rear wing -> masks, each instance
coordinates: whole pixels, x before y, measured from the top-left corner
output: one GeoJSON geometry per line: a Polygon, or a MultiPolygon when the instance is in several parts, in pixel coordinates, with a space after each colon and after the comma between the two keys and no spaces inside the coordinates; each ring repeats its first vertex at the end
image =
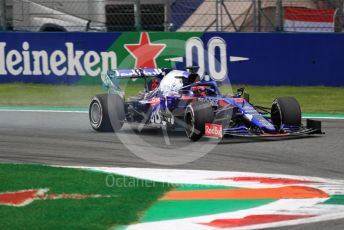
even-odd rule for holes
{"type": "Polygon", "coordinates": [[[116,93],[122,97],[124,96],[124,92],[122,90],[119,85],[119,80],[124,79],[135,79],[135,80],[140,78],[144,80],[145,91],[149,92],[148,91],[148,89],[147,78],[156,77],[162,77],[165,75],[166,71],[165,69],[153,68],[145,68],[141,69],[133,69],[113,70],[109,70],[106,75],[102,75],[102,78],[103,86],[112,92],[116,93]]]}
{"type": "Polygon", "coordinates": [[[131,79],[140,78],[157,77],[161,76],[164,72],[164,70],[163,69],[155,68],[145,68],[141,69],[136,69],[116,70],[109,70],[107,74],[110,77],[108,78],[123,79],[128,79],[133,78],[131,79]]]}

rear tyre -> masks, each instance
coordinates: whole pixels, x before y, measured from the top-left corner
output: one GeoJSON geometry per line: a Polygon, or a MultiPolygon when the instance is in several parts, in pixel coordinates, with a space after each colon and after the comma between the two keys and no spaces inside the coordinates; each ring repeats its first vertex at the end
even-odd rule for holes
{"type": "Polygon", "coordinates": [[[300,126],[301,124],[301,109],[299,104],[297,100],[293,97],[279,97],[273,101],[271,109],[271,119],[274,125],[275,125],[279,128],[282,128],[282,124],[300,126]]]}
{"type": "Polygon", "coordinates": [[[92,100],[89,107],[89,118],[91,126],[93,129],[99,132],[109,132],[118,131],[122,128],[124,121],[125,117],[124,104],[122,98],[117,95],[105,94],[100,95],[96,95],[92,100]]]}
{"type": "Polygon", "coordinates": [[[214,112],[212,106],[208,103],[197,101],[187,106],[184,117],[185,126],[185,130],[188,138],[192,141],[197,141],[204,135],[205,129],[205,124],[208,123],[212,123],[214,119],[214,112]]]}

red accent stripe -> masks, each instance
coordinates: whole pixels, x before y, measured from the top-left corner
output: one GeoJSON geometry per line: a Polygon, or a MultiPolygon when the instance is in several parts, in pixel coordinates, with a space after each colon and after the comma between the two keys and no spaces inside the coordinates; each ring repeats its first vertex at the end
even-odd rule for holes
{"type": "Polygon", "coordinates": [[[334,22],[334,18],[335,10],[333,9],[316,9],[296,8],[286,8],[285,11],[285,19],[295,21],[315,22],[319,22],[328,23],[334,22]]]}
{"type": "Polygon", "coordinates": [[[187,96],[183,95],[181,98],[181,100],[195,100],[196,98],[197,97],[191,96],[187,96]]]}
{"type": "Polygon", "coordinates": [[[160,98],[154,98],[149,101],[150,106],[152,106],[152,107],[156,105],[160,104],[160,98]]]}
{"type": "Polygon", "coordinates": [[[223,100],[219,100],[218,103],[219,106],[224,107],[228,106],[229,104],[229,103],[223,100]]]}
{"type": "Polygon", "coordinates": [[[292,179],[282,178],[278,178],[260,177],[230,177],[226,178],[218,178],[214,180],[229,180],[243,182],[258,182],[264,184],[307,184],[320,183],[318,182],[311,181],[292,179]]]}
{"type": "Polygon", "coordinates": [[[245,99],[243,98],[234,98],[234,101],[237,103],[243,103],[245,99]]]}
{"type": "Polygon", "coordinates": [[[275,215],[271,214],[273,215],[252,215],[239,219],[217,219],[212,221],[208,223],[203,223],[201,224],[219,228],[241,227],[246,226],[260,224],[276,222],[292,220],[314,217],[314,215],[275,215]]]}

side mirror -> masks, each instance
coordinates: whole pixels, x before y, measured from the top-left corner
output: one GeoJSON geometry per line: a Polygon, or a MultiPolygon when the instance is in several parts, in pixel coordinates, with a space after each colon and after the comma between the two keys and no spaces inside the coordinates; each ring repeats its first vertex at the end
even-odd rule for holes
{"type": "Polygon", "coordinates": [[[245,90],[245,89],[243,86],[242,88],[238,88],[237,91],[238,96],[240,97],[244,94],[245,90]]]}

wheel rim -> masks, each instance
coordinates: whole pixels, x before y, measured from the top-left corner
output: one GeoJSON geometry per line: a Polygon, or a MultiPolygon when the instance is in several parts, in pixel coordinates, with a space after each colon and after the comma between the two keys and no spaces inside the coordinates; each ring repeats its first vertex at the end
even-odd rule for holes
{"type": "Polygon", "coordinates": [[[186,130],[187,136],[190,137],[193,135],[195,127],[195,121],[191,113],[189,113],[191,112],[187,113],[186,120],[186,126],[187,124],[186,130]]]}
{"type": "Polygon", "coordinates": [[[92,104],[91,109],[90,115],[92,124],[99,126],[100,122],[101,124],[102,116],[102,111],[100,105],[96,102],[92,104]]]}

